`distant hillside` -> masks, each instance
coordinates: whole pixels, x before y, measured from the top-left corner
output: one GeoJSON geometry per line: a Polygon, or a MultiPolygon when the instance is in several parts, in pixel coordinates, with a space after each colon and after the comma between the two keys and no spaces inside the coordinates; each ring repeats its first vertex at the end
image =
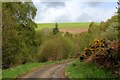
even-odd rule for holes
{"type": "MultiPolygon", "coordinates": [[[[89,24],[92,22],[77,22],[75,23],[58,23],[58,26],[61,32],[71,32],[69,33],[75,34],[87,31],[89,27],[89,24]]],[[[55,23],[41,23],[37,24],[37,27],[38,25],[37,30],[39,29],[46,28],[54,28],[55,27],[55,23]]],[[[95,23],[99,25],[101,23],[95,23]]]]}

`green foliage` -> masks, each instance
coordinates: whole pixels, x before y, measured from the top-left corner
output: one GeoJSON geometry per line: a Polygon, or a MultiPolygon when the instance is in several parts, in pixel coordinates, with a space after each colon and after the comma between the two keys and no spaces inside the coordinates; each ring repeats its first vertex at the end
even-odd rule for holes
{"type": "Polygon", "coordinates": [[[72,79],[70,78],[74,79],[72,78],[82,78],[87,79],[96,78],[94,79],[99,78],[113,78],[111,73],[105,69],[97,67],[94,63],[90,63],[86,64],[78,62],[71,64],[67,67],[67,70],[66,71],[68,78],[72,79]]]}
{"type": "Polygon", "coordinates": [[[59,45],[62,44],[58,42],[58,39],[50,39],[46,41],[45,44],[40,46],[41,49],[40,54],[40,58],[41,60],[39,61],[45,61],[43,60],[47,61],[51,61],[56,60],[61,58],[61,50],[59,45]]]}
{"type": "MultiPolygon", "coordinates": [[[[118,32],[120,33],[120,0],[118,0],[117,4],[118,4],[117,13],[118,17],[117,15],[118,21],[118,32]]],[[[118,35],[118,39],[120,42],[120,35],[119,33],[118,35]]],[[[119,45],[120,47],[120,44],[118,44],[119,45]]],[[[120,49],[119,50],[120,52],[120,49]]]]}
{"type": "Polygon", "coordinates": [[[66,32],[64,36],[67,37],[73,37],[73,35],[71,33],[67,32],[66,32]]]}
{"type": "Polygon", "coordinates": [[[57,22],[55,25],[55,28],[53,28],[53,33],[55,36],[58,32],[59,34],[59,30],[57,22]]]}
{"type": "Polygon", "coordinates": [[[82,33],[79,38],[80,44],[79,42],[80,46],[80,51],[81,53],[86,46],[87,48],[91,40],[91,38],[90,33],[89,35],[86,31],[85,33],[82,33]]]}
{"type": "Polygon", "coordinates": [[[34,3],[28,2],[30,3],[26,2],[24,3],[20,2],[16,3],[17,2],[9,3],[11,2],[7,2],[2,4],[2,23],[3,40],[2,44],[3,42],[2,49],[3,53],[2,54],[3,63],[6,67],[10,67],[15,66],[19,64],[23,64],[30,61],[33,61],[32,54],[36,53],[36,47],[34,39],[34,36],[36,24],[32,21],[34,18],[36,14],[36,9],[33,4],[34,3]]]}
{"type": "Polygon", "coordinates": [[[106,31],[102,33],[101,36],[102,38],[112,40],[117,40],[118,38],[118,23],[117,22],[112,24],[105,30],[106,31]]]}
{"type": "Polygon", "coordinates": [[[36,30],[35,38],[37,45],[37,53],[36,58],[38,62],[52,61],[57,60],[63,59],[72,58],[77,54],[79,53],[79,45],[76,43],[75,42],[72,36],[71,37],[71,33],[70,35],[65,35],[67,36],[60,34],[62,33],[57,33],[57,35],[54,35],[52,31],[52,29],[48,28],[44,28],[40,30],[36,30]]]}
{"type": "Polygon", "coordinates": [[[48,28],[44,28],[40,30],[36,30],[35,35],[35,40],[37,41],[37,45],[41,46],[39,45],[41,44],[45,42],[47,42],[45,41],[53,36],[53,34],[52,29],[48,28]]]}
{"type": "Polygon", "coordinates": [[[115,22],[118,22],[118,15],[115,15],[110,18],[112,19],[109,19],[105,22],[101,22],[100,27],[101,30],[104,31],[112,24],[115,22]]]}
{"type": "Polygon", "coordinates": [[[38,53],[38,57],[37,57],[39,61],[39,62],[50,61],[58,60],[62,59],[66,59],[70,57],[74,57],[74,55],[75,55],[77,51],[78,51],[80,50],[76,50],[77,45],[68,37],[64,37],[63,35],[59,34],[58,35],[54,36],[56,35],[51,35],[51,37],[50,37],[45,40],[44,41],[38,48],[38,52],[36,53],[38,53]]]}
{"type": "Polygon", "coordinates": [[[101,32],[100,29],[99,25],[93,22],[91,22],[89,26],[88,32],[84,32],[79,35],[79,39],[80,43],[79,41],[80,49],[80,53],[82,53],[85,47],[88,47],[91,41],[92,41],[96,38],[97,38],[101,37],[99,36],[101,32]]]}

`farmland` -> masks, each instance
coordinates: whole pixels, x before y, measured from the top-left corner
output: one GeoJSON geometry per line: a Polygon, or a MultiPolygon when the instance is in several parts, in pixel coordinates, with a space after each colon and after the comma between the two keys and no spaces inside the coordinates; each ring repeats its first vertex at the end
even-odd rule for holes
{"type": "MultiPolygon", "coordinates": [[[[75,22],[73,23],[58,23],[58,26],[61,32],[69,32],[73,34],[81,33],[82,32],[86,32],[88,30],[90,22],[75,22]]],[[[55,27],[55,23],[42,23],[40,24],[41,23],[37,24],[37,29],[36,30],[44,28],[51,28],[51,29],[55,27]]],[[[96,25],[99,25],[99,23],[96,23],[96,25]]]]}
{"type": "MultiPolygon", "coordinates": [[[[88,28],[90,23],[91,22],[80,22],[76,23],[58,23],[59,28],[88,28]]],[[[40,24],[41,23],[37,24],[38,26],[38,28],[53,28],[55,25],[55,23],[42,23],[40,24]]]]}

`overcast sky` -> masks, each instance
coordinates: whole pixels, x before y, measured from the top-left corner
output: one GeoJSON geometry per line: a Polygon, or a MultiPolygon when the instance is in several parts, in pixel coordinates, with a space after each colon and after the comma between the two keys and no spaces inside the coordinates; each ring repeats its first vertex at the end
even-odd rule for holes
{"type": "Polygon", "coordinates": [[[83,2],[79,0],[78,1],[72,0],[59,0],[58,2],[55,0],[51,2],[50,1],[50,0],[49,1],[33,0],[33,2],[36,7],[38,11],[37,10],[37,14],[35,18],[35,22],[40,23],[47,23],[64,22],[93,22],[91,21],[98,22],[105,21],[112,16],[115,15],[117,4],[114,0],[114,2],[109,2],[104,0],[104,2],[101,0],[97,0],[97,2],[94,1],[96,0],[89,0],[89,2],[86,0],[86,3],[84,0],[83,2]]]}

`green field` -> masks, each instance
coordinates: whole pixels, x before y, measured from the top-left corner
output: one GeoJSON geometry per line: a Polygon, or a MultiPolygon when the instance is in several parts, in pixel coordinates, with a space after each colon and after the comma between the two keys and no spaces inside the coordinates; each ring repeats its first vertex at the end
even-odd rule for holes
{"type": "MultiPolygon", "coordinates": [[[[61,28],[88,28],[90,23],[92,22],[77,22],[75,23],[58,23],[58,27],[61,28]]],[[[37,24],[38,28],[36,29],[49,28],[54,28],[55,27],[55,23],[42,23],[40,24],[41,23],[37,24]]],[[[99,25],[99,23],[95,23],[98,25],[99,25]]]]}

